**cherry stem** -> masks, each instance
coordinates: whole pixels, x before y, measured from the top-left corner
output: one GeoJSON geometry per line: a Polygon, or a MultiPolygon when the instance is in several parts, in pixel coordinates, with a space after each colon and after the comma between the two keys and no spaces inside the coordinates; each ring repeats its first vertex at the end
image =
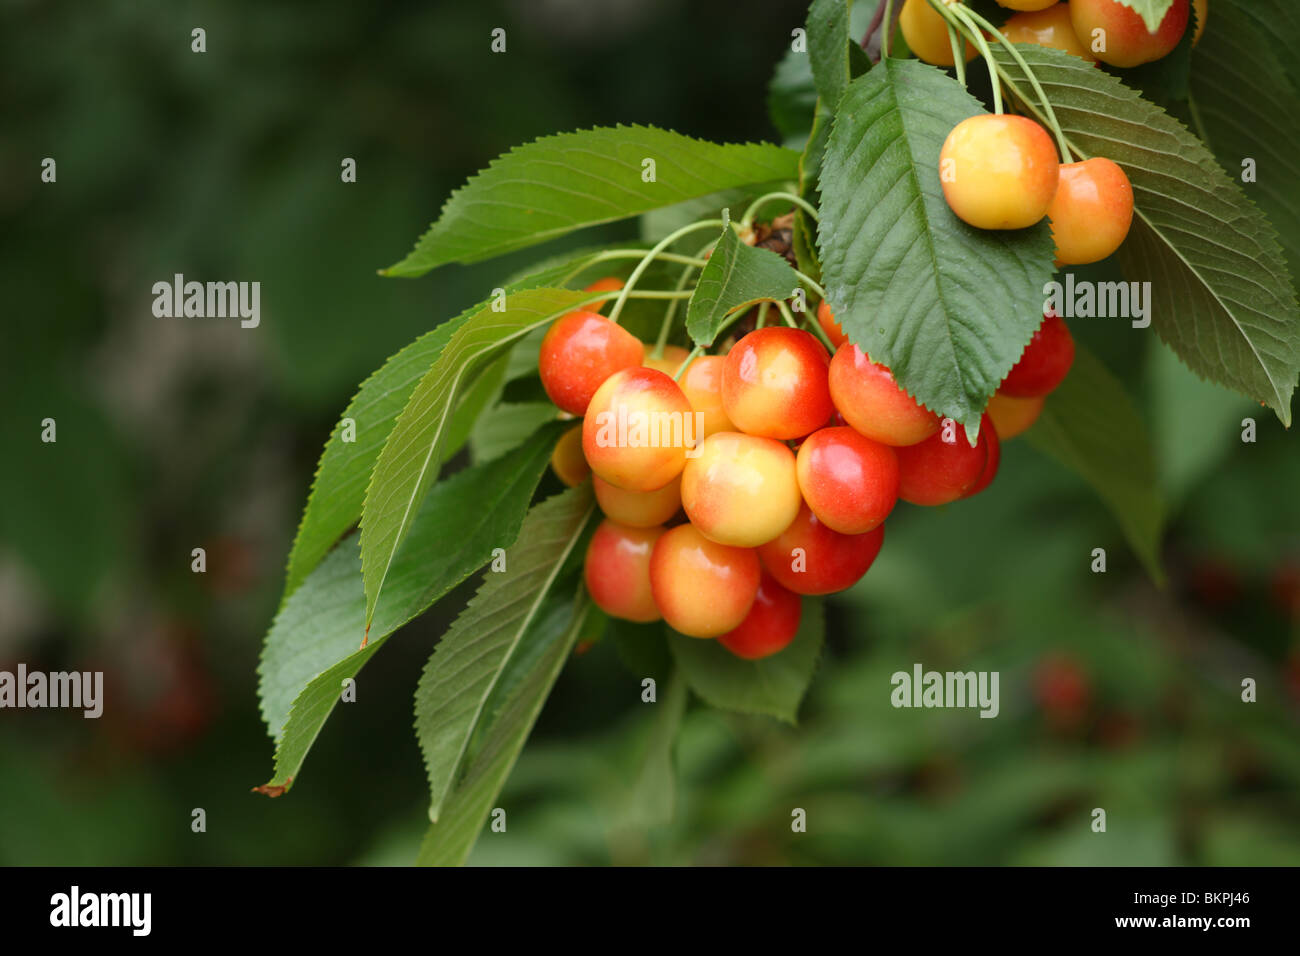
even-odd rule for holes
{"type": "Polygon", "coordinates": [[[755,326],[756,330],[764,327],[768,313],[772,303],[769,301],[764,301],[759,306],[756,322],[755,326]]]}
{"type": "MultiPolygon", "coordinates": [[[[673,299],[668,306],[657,337],[656,342],[651,354],[653,358],[662,358],[663,354],[677,310],[680,299],[673,299]]],[[[708,261],[697,257],[698,266],[692,265],[683,270],[676,287],[677,292],[683,290],[688,280],[697,268],[702,268],[708,261]]],[[[699,257],[714,244],[715,240],[711,241],[700,248],[699,257]]]]}
{"type": "MultiPolygon", "coordinates": [[[[674,231],[663,239],[644,255],[629,277],[609,314],[610,321],[617,323],[620,314],[631,292],[651,262],[682,236],[707,228],[712,229],[726,228],[727,224],[724,220],[701,220],[674,231]]],[[[663,297],[671,297],[674,293],[665,293],[663,297]]]]}
{"type": "Polygon", "coordinates": [[[697,345],[688,355],[677,370],[673,377],[674,381],[680,381],[681,376],[683,375],[691,363],[704,352],[704,346],[697,345]]]}
{"type": "Polygon", "coordinates": [[[960,3],[946,4],[941,0],[930,0],[931,4],[952,24],[959,22],[970,32],[971,38],[979,49],[986,63],[991,82],[994,102],[994,113],[1001,115],[1004,111],[1001,89],[1001,80],[997,65],[983,33],[972,18],[970,10],[960,3]]]}
{"type": "Polygon", "coordinates": [[[887,58],[891,55],[892,39],[894,28],[893,12],[894,0],[886,0],[884,7],[882,43],[881,47],[882,57],[887,58]]]}
{"type": "Polygon", "coordinates": [[[820,284],[813,280],[805,274],[795,268],[795,274],[801,281],[812,289],[820,298],[825,299],[825,290],[820,284]]]}
{"type": "Polygon", "coordinates": [[[775,304],[787,325],[793,328],[800,328],[787,304],[782,300],[771,300],[775,304]]]}
{"type": "Polygon", "coordinates": [[[1056,116],[1052,105],[1033,70],[1029,67],[1019,50],[993,25],[985,18],[973,10],[959,5],[958,12],[963,13],[972,21],[988,30],[993,36],[1007,51],[1024,73],[1043,106],[1048,125],[1056,137],[1063,163],[1072,162],[1072,154],[1067,140],[1056,116]]]}
{"type": "Polygon", "coordinates": [[[965,89],[967,85],[963,40],[960,36],[954,23],[950,19],[946,24],[951,46],[957,79],[965,89]]]}
{"type": "Polygon", "coordinates": [[[808,328],[826,345],[831,355],[835,354],[837,348],[830,338],[827,332],[815,318],[811,318],[807,320],[808,328]]]}
{"type": "Polygon", "coordinates": [[[741,220],[742,228],[750,225],[758,209],[766,202],[779,199],[790,202],[800,207],[811,216],[814,221],[819,222],[819,214],[817,209],[801,197],[785,191],[776,191],[761,196],[754,200],[746,210],[741,220]]]}

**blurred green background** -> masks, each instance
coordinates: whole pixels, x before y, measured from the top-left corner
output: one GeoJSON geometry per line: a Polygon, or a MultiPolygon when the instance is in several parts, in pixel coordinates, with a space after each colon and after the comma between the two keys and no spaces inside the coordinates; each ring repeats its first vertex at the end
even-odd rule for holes
{"type": "MultiPolygon", "coordinates": [[[[256,708],[257,654],[283,585],[283,564],[322,444],[360,379],[417,334],[468,306],[536,253],[411,280],[381,280],[374,271],[404,255],[452,189],[501,151],[542,134],[616,122],[651,123],[720,141],[778,138],[764,110],[767,79],[805,13],[803,3],[694,4],[672,0],[525,0],[475,3],[3,2],[0,149],[0,285],[5,295],[0,367],[0,669],[103,669],[110,692],[103,719],[91,722],[70,711],[0,711],[0,864],[409,863],[425,823],[425,784],[412,728],[411,699],[420,666],[468,591],[463,589],[409,628],[366,668],[357,699],[329,721],[291,795],[273,802],[248,790],[270,776],[272,748],[256,708]],[[153,317],[151,285],[179,271],[192,278],[262,282],[262,326],[153,317]],[[208,573],[190,573],[191,548],[207,548],[208,573]],[[57,419],[58,444],[39,442],[42,418],[57,419]],[[489,52],[490,30],[507,29],[507,54],[489,52]],[[40,161],[56,158],[58,183],[40,183],[40,161]],[[357,159],[358,182],[339,182],[342,158],[357,159]],[[207,53],[190,53],[190,30],[207,30],[207,53]],[[191,833],[191,810],[202,807],[208,832],[191,833]]],[[[484,834],[474,863],[1293,864],[1300,862],[1300,504],[1300,452],[1265,409],[1194,379],[1148,336],[1106,322],[1079,322],[1074,331],[1122,377],[1147,413],[1171,507],[1166,588],[1155,588],[1127,549],[1113,520],[1082,482],[1019,441],[1007,444],[999,480],[980,498],[946,509],[899,508],[873,571],[830,609],[828,649],[796,729],[690,706],[679,742],[676,822],[644,832],[629,823],[630,763],[649,727],[638,683],[606,641],[570,662],[506,790],[509,835],[484,834]],[[918,661],[931,669],[1000,670],[1002,715],[892,709],[889,675],[918,661]],[[1090,833],[1091,808],[1107,808],[1109,833],[1090,833]],[[1240,703],[1241,678],[1259,682],[1259,703],[1240,703]],[[1088,571],[1094,547],[1108,549],[1108,573],[1088,571]],[[1258,443],[1240,442],[1241,419],[1259,421],[1258,443]],[[808,833],[790,832],[793,808],[808,811],[808,833]]],[[[629,223],[581,243],[635,231],[629,223]]]]}

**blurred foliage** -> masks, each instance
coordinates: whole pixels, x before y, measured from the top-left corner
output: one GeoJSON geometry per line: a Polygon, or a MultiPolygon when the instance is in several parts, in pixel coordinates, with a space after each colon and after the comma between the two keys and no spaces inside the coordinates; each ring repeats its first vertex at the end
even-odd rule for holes
{"type": "MultiPolygon", "coordinates": [[[[256,712],[256,659],[319,450],[359,380],[416,335],[480,298],[530,256],[400,282],[374,272],[404,254],[453,188],[500,151],[545,133],[615,122],[653,123],[722,142],[778,138],[764,112],[768,80],[805,5],[761,0],[737,18],[728,6],[634,0],[449,3],[2,2],[0,50],[7,66],[0,143],[0,278],[7,293],[0,361],[0,668],[104,669],[110,697],[98,722],[64,711],[0,711],[0,864],[410,863],[425,825],[426,792],[409,711],[420,664],[473,588],[461,588],[384,649],[323,733],[292,795],[274,802],[247,792],[270,771],[272,746],[256,712]],[[262,326],[153,317],[151,284],[179,272],[191,278],[262,281],[262,326]],[[506,27],[508,54],[489,53],[489,32],[506,27]],[[357,158],[358,183],[339,183],[339,162],[357,158]],[[58,444],[40,443],[40,420],[57,419],[58,444]],[[58,160],[57,184],[39,182],[43,157],[58,160]],[[192,27],[207,29],[207,54],[190,53],[192,27]],[[193,547],[207,549],[208,573],[190,573],[193,547]],[[190,832],[191,810],[206,810],[208,833],[190,832]]],[[[1165,590],[1152,586],[1105,510],[1083,484],[1018,441],[1006,446],[1000,479],[979,499],[935,511],[900,507],[876,566],[856,590],[828,605],[828,646],[797,729],[687,704],[675,753],[675,819],[646,829],[641,780],[663,789],[655,727],[641,695],[636,635],[612,634],[570,662],[505,793],[509,830],[480,839],[475,863],[1300,863],[1300,748],[1296,734],[1300,681],[1300,454],[1271,415],[1195,378],[1160,349],[1114,324],[1077,322],[1075,332],[1119,376],[1146,413],[1172,509],[1165,590]],[[928,669],[1001,670],[1002,716],[891,708],[889,675],[920,660],[928,669]],[[1239,703],[1241,677],[1258,679],[1260,703],[1239,703]],[[1092,807],[1107,808],[1108,835],[1088,831],[1092,807]],[[1088,571],[1094,547],[1108,550],[1107,574],[1088,571]],[[793,808],[808,811],[808,833],[791,833],[793,808]],[[1245,417],[1258,421],[1258,443],[1240,442],[1245,417]]],[[[574,246],[638,232],[630,223],[577,237],[574,246]]]]}

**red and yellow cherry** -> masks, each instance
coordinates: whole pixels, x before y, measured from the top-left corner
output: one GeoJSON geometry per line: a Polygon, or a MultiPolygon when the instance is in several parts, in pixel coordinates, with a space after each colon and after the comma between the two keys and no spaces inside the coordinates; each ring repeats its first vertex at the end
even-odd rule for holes
{"type": "MultiPolygon", "coordinates": [[[[899,26],[909,49],[922,61],[939,66],[952,66],[955,62],[946,22],[942,16],[931,7],[927,0],[906,0],[899,17],[899,26]]],[[[965,41],[965,57],[968,62],[976,55],[976,51],[969,41],[965,41]]]]}
{"type": "Polygon", "coordinates": [[[1032,398],[1045,396],[1057,388],[1067,375],[1074,359],[1075,348],[1072,337],[1064,320],[1054,313],[1047,313],[1022,355],[998,388],[998,394],[1019,398],[1032,398]]]}
{"type": "Polygon", "coordinates": [[[1047,211],[1056,245],[1056,266],[1096,263],[1114,253],[1127,237],[1134,213],[1134,198],[1131,183],[1121,167],[1109,159],[1096,157],[1081,162],[1060,165],[1060,185],[1047,211]]]}
{"type": "Polygon", "coordinates": [[[761,576],[759,586],[751,609],[739,626],[718,637],[719,642],[736,656],[748,660],[758,660],[773,655],[788,646],[797,634],[801,618],[802,600],[798,595],[781,586],[770,574],[764,572],[761,576]]]}
{"type": "Polygon", "coordinates": [[[1047,0],[1036,8],[1023,7],[1015,8],[1032,12],[1021,12],[1010,17],[1002,28],[1003,35],[1013,43],[1030,43],[1058,49],[1096,63],[1096,57],[1080,39],[1073,28],[1068,3],[1047,0]]]}
{"type": "Polygon", "coordinates": [[[865,534],[847,535],[834,531],[820,521],[805,503],[793,522],[781,535],[757,549],[765,569],[785,588],[803,595],[823,595],[847,589],[863,577],[878,555],[883,541],[884,524],[865,534]]]}
{"type": "Polygon", "coordinates": [[[722,394],[722,384],[725,361],[724,356],[698,356],[687,369],[679,383],[694,412],[703,417],[698,420],[701,438],[723,431],[736,431],[736,427],[727,415],[722,394]]]}
{"type": "Polygon", "coordinates": [[[643,492],[625,490],[609,483],[598,476],[593,476],[593,488],[601,511],[611,520],[630,527],[653,527],[667,523],[681,509],[681,475],[659,489],[643,492]]]}
{"type": "Polygon", "coordinates": [[[639,339],[598,313],[581,310],[566,314],[552,324],[542,341],[539,357],[539,375],[548,397],[563,410],[575,415],[584,415],[594,392],[615,372],[642,364],[643,346],[639,339]]]}
{"type": "Polygon", "coordinates": [[[945,198],[955,214],[970,225],[983,229],[1022,229],[1038,223],[1046,213],[1058,186],[1060,164],[1052,139],[1040,125],[1024,116],[981,114],[962,121],[950,132],[941,149],[939,171],[945,198]]]}
{"type": "Polygon", "coordinates": [[[651,593],[650,566],[652,552],[656,543],[665,532],[662,527],[634,528],[606,519],[596,528],[585,555],[584,574],[587,589],[597,606],[612,617],[639,622],[657,621],[661,616],[651,593]]]}
{"type": "Polygon", "coordinates": [[[582,451],[582,424],[576,424],[560,437],[551,456],[550,465],[555,474],[566,486],[573,487],[583,482],[591,473],[591,469],[582,451]]]}
{"type": "MultiPolygon", "coordinates": [[[[610,276],[601,278],[586,286],[584,291],[591,292],[618,292],[625,286],[622,279],[610,276]]],[[[588,308],[600,309],[615,297],[611,297],[599,300],[588,308]]]]}
{"type": "Polygon", "coordinates": [[[675,381],[660,371],[639,366],[614,373],[596,390],[583,421],[583,452],[594,473],[608,482],[629,491],[651,491],[661,488],[680,475],[685,464],[687,449],[694,439],[690,404],[675,381]]]}
{"type": "Polygon", "coordinates": [[[850,427],[827,427],[814,432],[800,446],[796,461],[799,488],[805,501],[820,521],[833,530],[848,535],[863,534],[880,525],[893,509],[898,497],[899,479],[898,460],[893,448],[867,438],[850,427]]]}
{"type": "Polygon", "coordinates": [[[939,426],[939,417],[926,409],[900,388],[887,367],[873,361],[852,343],[845,343],[837,351],[830,364],[828,378],[829,390],[835,407],[850,426],[865,436],[881,443],[897,447],[919,443],[936,432],[939,426]]]}
{"type": "Polygon", "coordinates": [[[837,349],[848,340],[840,324],[835,320],[832,312],[827,302],[823,300],[819,305],[816,314],[819,325],[826,334],[833,346],[837,349]]]}
{"type": "Polygon", "coordinates": [[[1190,0],[1174,0],[1156,32],[1150,32],[1140,14],[1117,0],[1070,0],[1069,10],[1076,35],[1101,60],[1115,67],[1133,67],[1160,59],[1174,50],[1185,32],[1190,14],[1190,0]]]}
{"type": "Polygon", "coordinates": [[[798,513],[801,503],[795,456],[786,445],[773,439],[734,432],[718,432],[703,440],[695,456],[687,460],[681,483],[682,506],[691,522],[707,537],[720,543],[740,547],[754,547],[775,538],[788,527],[798,513]]]}
{"type": "Polygon", "coordinates": [[[740,430],[752,435],[781,439],[792,439],[804,436],[826,423],[833,410],[827,379],[829,358],[825,349],[810,332],[800,329],[773,326],[756,330],[741,338],[726,355],[722,377],[722,398],[727,416],[740,430]]]}
{"type": "Polygon", "coordinates": [[[663,533],[656,542],[650,558],[650,586],[655,603],[667,623],[680,633],[691,637],[712,638],[731,631],[742,623],[753,604],[760,581],[760,565],[756,551],[721,544],[706,537],[690,523],[677,526],[663,533]]]}
{"type": "Polygon", "coordinates": [[[1005,8],[1018,11],[1028,11],[1033,12],[1042,11],[1054,5],[1058,0],[997,0],[998,4],[1005,8]]]}
{"type": "Polygon", "coordinates": [[[981,436],[974,447],[969,444],[963,427],[951,419],[944,419],[940,431],[919,444],[897,450],[900,475],[899,497],[913,504],[925,506],[935,506],[949,503],[963,497],[981,479],[988,457],[988,441],[981,427],[981,436]]]}
{"type": "Polygon", "coordinates": [[[1029,398],[1017,398],[996,393],[989,401],[986,412],[992,422],[1000,441],[1006,441],[1023,433],[1037,420],[1043,409],[1046,400],[1045,396],[1029,398]]]}
{"type": "Polygon", "coordinates": [[[989,486],[996,476],[1000,463],[1000,440],[995,427],[989,415],[985,413],[982,417],[978,442],[987,446],[987,457],[982,473],[975,483],[963,496],[967,498],[974,496],[989,486]]]}
{"type": "Polygon", "coordinates": [[[1193,5],[1196,16],[1196,23],[1193,41],[1194,46],[1198,43],[1204,31],[1208,15],[1208,0],[1193,0],[1193,5]]]}
{"type": "Polygon", "coordinates": [[[647,351],[642,362],[644,366],[663,372],[670,377],[674,377],[678,370],[689,355],[689,350],[678,346],[665,345],[662,356],[655,357],[647,351]]]}

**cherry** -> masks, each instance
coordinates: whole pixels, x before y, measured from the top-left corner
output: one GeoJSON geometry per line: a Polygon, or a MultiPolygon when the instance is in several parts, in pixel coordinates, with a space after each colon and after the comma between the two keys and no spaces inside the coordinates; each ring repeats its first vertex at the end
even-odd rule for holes
{"type": "Polygon", "coordinates": [[[1037,12],[1052,7],[1058,0],[997,0],[997,3],[1004,8],[1020,11],[1024,11],[1037,12]]]}
{"type": "Polygon", "coordinates": [[[624,369],[610,376],[593,395],[583,423],[583,451],[594,473],[608,482],[629,491],[652,491],[663,487],[679,475],[685,465],[687,448],[695,444],[694,422],[689,403],[675,381],[660,371],[639,366],[624,369]]]}
{"type": "Polygon", "coordinates": [[[1067,729],[1080,723],[1086,715],[1091,702],[1091,683],[1085,669],[1073,658],[1060,653],[1043,658],[1033,673],[1033,689],[1034,695],[1049,721],[1059,729],[1067,729]]]}
{"type": "Polygon", "coordinates": [[[820,522],[808,506],[804,505],[792,524],[777,538],[759,547],[758,552],[764,567],[783,587],[800,594],[817,595],[833,593],[847,589],[863,577],[874,561],[883,543],[884,524],[865,534],[847,535],[836,532],[820,522]]]}
{"type": "Polygon", "coordinates": [[[665,345],[662,357],[655,358],[647,352],[642,364],[647,367],[653,368],[664,373],[670,377],[674,377],[679,368],[689,355],[689,350],[678,346],[665,345]]]}
{"type": "Polygon", "coordinates": [[[1134,213],[1134,198],[1131,183],[1121,167],[1109,159],[1095,157],[1081,162],[1060,165],[1060,186],[1048,209],[1056,251],[1057,266],[1089,264],[1102,260],[1115,252],[1127,237],[1134,213]]]}
{"type": "Polygon", "coordinates": [[[1190,14],[1189,0],[1174,0],[1156,32],[1149,32],[1141,16],[1133,9],[1115,0],[1070,0],[1069,9],[1076,36],[1094,52],[1098,59],[1117,67],[1132,67],[1160,59],[1174,50],[1185,32],[1190,14]]]}
{"type": "MultiPolygon", "coordinates": [[[[609,276],[601,278],[586,286],[584,291],[591,292],[619,292],[624,286],[624,281],[616,277],[609,276]]],[[[615,297],[611,297],[599,300],[589,308],[598,309],[602,307],[615,297]]]]}
{"type": "Polygon", "coordinates": [[[1010,115],[980,114],[962,121],[948,134],[940,154],[940,176],[945,198],[956,215],[970,225],[984,229],[1019,229],[1034,225],[1046,214],[1059,182],[1059,162],[1053,140],[1040,125],[1025,117],[1010,115]]]}
{"type": "Polygon", "coordinates": [[[707,537],[720,543],[741,547],[754,547],[778,536],[795,519],[801,504],[795,456],[786,445],[773,439],[733,432],[718,432],[706,438],[698,448],[698,456],[688,459],[682,476],[681,495],[683,508],[693,524],[707,537]]]}
{"type": "Polygon", "coordinates": [[[582,451],[582,424],[576,424],[561,435],[551,456],[550,465],[555,474],[566,486],[573,487],[583,482],[591,473],[591,469],[582,451]]]}
{"type": "Polygon", "coordinates": [[[1074,344],[1066,322],[1054,313],[1047,313],[1040,327],[1034,334],[1021,357],[998,388],[999,394],[1019,398],[1043,397],[1057,388],[1067,375],[1074,358],[1074,344]]]}
{"type": "Polygon", "coordinates": [[[1000,463],[1000,439],[995,426],[986,412],[982,417],[978,442],[987,447],[987,457],[982,473],[975,483],[962,497],[969,498],[979,493],[989,486],[996,476],[1000,463]]]}
{"type": "Polygon", "coordinates": [[[1037,7],[1015,7],[1026,12],[1017,13],[1008,19],[1002,29],[1004,36],[1011,42],[1030,43],[1059,49],[1095,63],[1097,58],[1075,32],[1067,3],[1053,0],[1041,0],[1037,7]]]}
{"type": "Polygon", "coordinates": [[[606,379],[622,369],[640,365],[643,353],[642,343],[636,337],[598,313],[581,310],[566,314],[552,324],[542,341],[539,357],[539,374],[548,397],[563,410],[575,415],[584,415],[593,395],[606,379]]]}
{"type": "Polygon", "coordinates": [[[1023,433],[1037,420],[1043,409],[1046,400],[1045,396],[1033,398],[1017,398],[996,393],[989,401],[986,412],[992,423],[1000,441],[1006,441],[1023,433]]]}
{"type": "Polygon", "coordinates": [[[760,582],[760,566],[757,554],[753,549],[734,547],[711,541],[692,524],[682,524],[665,532],[657,539],[650,558],[650,584],[655,603],[667,623],[683,635],[702,638],[716,637],[739,626],[752,606],[760,582]]]}
{"type": "Polygon", "coordinates": [[[695,412],[703,416],[700,420],[701,438],[723,431],[736,431],[736,427],[727,415],[722,394],[722,384],[725,361],[724,356],[699,356],[688,367],[679,384],[695,412]]]}
{"type": "Polygon", "coordinates": [[[650,566],[652,552],[656,543],[665,532],[662,527],[636,528],[623,525],[607,518],[597,528],[587,549],[584,565],[584,576],[587,589],[597,606],[612,617],[639,622],[655,621],[661,617],[651,593],[650,566]]]}
{"type": "Polygon", "coordinates": [[[852,343],[846,343],[840,346],[830,364],[828,378],[829,390],[835,407],[849,425],[865,436],[881,443],[897,447],[918,443],[936,432],[939,426],[939,419],[900,388],[887,367],[874,362],[852,343]]]}
{"type": "Polygon", "coordinates": [[[676,477],[660,489],[643,492],[625,490],[611,484],[598,476],[593,476],[593,486],[598,503],[603,513],[610,519],[626,526],[639,528],[652,527],[668,522],[681,509],[681,476],[676,477]]]}
{"type": "Polygon", "coordinates": [[[989,445],[982,426],[980,439],[974,447],[969,444],[964,429],[951,419],[944,419],[940,431],[923,442],[897,450],[900,475],[899,497],[913,504],[927,506],[937,506],[957,500],[971,490],[983,474],[987,462],[989,445]]]}
{"type": "Polygon", "coordinates": [[[816,314],[819,325],[826,334],[833,346],[837,349],[848,339],[841,326],[834,318],[833,314],[827,302],[823,300],[819,305],[816,314]]]}
{"type": "MultiPolygon", "coordinates": [[[[946,22],[942,16],[931,7],[927,0],[906,0],[899,17],[899,26],[909,49],[922,61],[939,66],[951,66],[955,63],[946,22]]],[[[968,62],[976,55],[976,51],[969,41],[965,41],[965,55],[968,62]]]]}
{"type": "Polygon", "coordinates": [[[799,449],[796,462],[799,487],[807,504],[820,521],[834,531],[851,535],[868,532],[882,523],[892,510],[898,498],[899,476],[898,460],[893,448],[867,438],[850,427],[826,427],[815,432],[804,441],[799,449]]]}
{"type": "Polygon", "coordinates": [[[721,644],[738,657],[748,660],[756,660],[771,656],[787,647],[797,634],[801,618],[802,602],[798,595],[781,586],[769,573],[763,571],[753,605],[745,619],[734,629],[717,638],[721,644]]]}
{"type": "Polygon", "coordinates": [[[740,430],[752,435],[781,439],[800,438],[826,423],[833,410],[827,379],[829,357],[824,348],[810,332],[781,326],[758,329],[739,340],[726,356],[722,376],[722,397],[727,416],[740,430]]]}

